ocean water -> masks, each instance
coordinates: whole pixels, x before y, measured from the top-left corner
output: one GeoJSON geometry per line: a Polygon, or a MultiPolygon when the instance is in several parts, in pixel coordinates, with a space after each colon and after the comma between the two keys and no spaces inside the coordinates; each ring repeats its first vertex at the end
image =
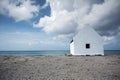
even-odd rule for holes
{"type": "Polygon", "coordinates": [[[4,56],[4,55],[17,56],[46,56],[50,55],[54,56],[55,54],[55,56],[59,55],[63,55],[71,53],[68,51],[70,50],[43,50],[39,51],[0,51],[0,55],[4,56]]]}
{"type": "Polygon", "coordinates": [[[105,50],[104,53],[106,55],[120,55],[120,50],[105,50]]]}
{"type": "MultiPolygon", "coordinates": [[[[68,50],[44,50],[40,51],[0,51],[0,55],[3,56],[9,56],[7,55],[14,56],[46,56],[50,55],[54,56],[61,55],[69,54],[71,52],[68,50]]],[[[120,50],[105,50],[104,53],[106,55],[120,55],[120,50]]]]}

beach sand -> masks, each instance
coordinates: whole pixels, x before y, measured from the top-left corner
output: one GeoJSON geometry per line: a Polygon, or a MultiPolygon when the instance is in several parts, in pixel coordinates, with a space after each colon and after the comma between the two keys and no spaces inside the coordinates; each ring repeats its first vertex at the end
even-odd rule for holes
{"type": "Polygon", "coordinates": [[[36,56],[26,57],[4,56],[0,56],[0,80],[120,80],[120,56],[36,56]]]}

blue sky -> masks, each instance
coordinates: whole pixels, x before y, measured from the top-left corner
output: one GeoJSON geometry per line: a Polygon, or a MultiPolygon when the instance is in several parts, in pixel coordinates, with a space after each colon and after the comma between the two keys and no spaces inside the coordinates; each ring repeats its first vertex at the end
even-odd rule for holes
{"type": "Polygon", "coordinates": [[[34,0],[36,1],[30,0],[1,0],[0,3],[0,50],[69,50],[69,43],[75,33],[81,29],[81,28],[86,26],[92,27],[103,37],[104,41],[104,47],[105,49],[114,50],[120,50],[120,22],[119,24],[120,18],[120,12],[119,7],[120,9],[120,4],[119,0],[114,0],[116,1],[110,0],[85,0],[87,1],[81,0],[59,0],[61,1],[55,0],[48,1],[42,0],[34,0]],[[100,13],[99,9],[100,10],[102,11],[100,13]]]}

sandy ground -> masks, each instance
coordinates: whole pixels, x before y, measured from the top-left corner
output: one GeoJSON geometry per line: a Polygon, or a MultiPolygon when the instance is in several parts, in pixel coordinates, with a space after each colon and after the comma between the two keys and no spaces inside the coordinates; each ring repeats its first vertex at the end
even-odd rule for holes
{"type": "Polygon", "coordinates": [[[120,56],[43,56],[25,57],[16,57],[0,56],[0,80],[120,80],[120,56]]]}

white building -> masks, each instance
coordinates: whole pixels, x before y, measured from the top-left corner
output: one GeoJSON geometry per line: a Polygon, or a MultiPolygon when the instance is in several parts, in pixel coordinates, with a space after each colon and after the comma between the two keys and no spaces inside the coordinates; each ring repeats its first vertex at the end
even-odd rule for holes
{"type": "Polygon", "coordinates": [[[70,53],[73,55],[104,55],[103,38],[102,40],[102,38],[93,28],[89,27],[84,27],[86,28],[82,28],[73,38],[73,39],[70,44],[70,53]]]}

